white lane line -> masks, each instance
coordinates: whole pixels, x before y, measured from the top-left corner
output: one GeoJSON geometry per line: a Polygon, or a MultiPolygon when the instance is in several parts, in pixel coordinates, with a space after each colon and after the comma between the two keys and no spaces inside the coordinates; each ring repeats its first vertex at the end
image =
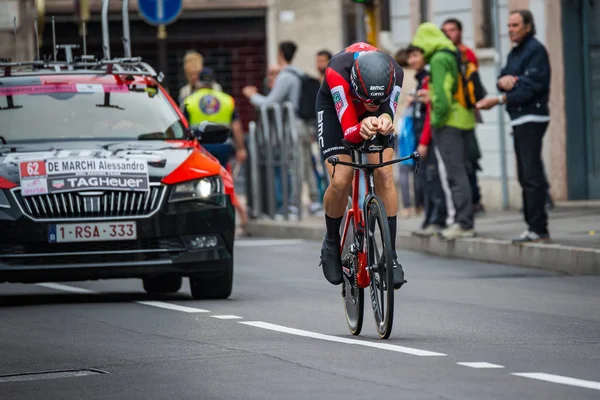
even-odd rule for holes
{"type": "Polygon", "coordinates": [[[265,240],[241,240],[235,241],[235,247],[252,247],[256,246],[283,245],[291,245],[298,244],[306,242],[305,240],[301,239],[269,239],[265,240]]]}
{"type": "Polygon", "coordinates": [[[244,322],[246,321],[238,323],[269,330],[318,339],[335,342],[377,348],[397,352],[420,356],[446,356],[446,354],[412,348],[389,344],[371,342],[328,335],[302,330],[287,327],[268,323],[260,321],[256,321],[244,322]]]}
{"type": "Polygon", "coordinates": [[[213,315],[210,317],[224,320],[237,319],[242,319],[242,317],[234,315],[213,315]]]}
{"type": "MultiPolygon", "coordinates": [[[[211,311],[207,310],[194,308],[173,304],[157,301],[135,301],[135,303],[156,307],[166,309],[184,312],[189,313],[207,313],[211,311]]],[[[54,283],[40,283],[36,286],[40,286],[55,290],[76,293],[93,293],[98,294],[98,292],[78,287],[54,283]]]]}
{"type": "Polygon", "coordinates": [[[39,286],[43,287],[60,291],[63,291],[75,293],[99,293],[94,291],[82,288],[71,286],[55,283],[38,283],[37,286],[39,286]]]}
{"type": "Polygon", "coordinates": [[[457,362],[458,365],[461,365],[473,368],[504,368],[504,366],[496,364],[493,364],[485,362],[457,362]]]}
{"type": "Polygon", "coordinates": [[[511,373],[513,375],[550,382],[574,386],[591,389],[600,390],[600,382],[584,380],[556,375],[544,373],[511,373]]]}
{"type": "Polygon", "coordinates": [[[136,301],[136,303],[155,307],[184,312],[189,313],[206,313],[211,312],[208,310],[201,309],[197,308],[194,308],[167,303],[162,302],[158,301],[136,301]]]}

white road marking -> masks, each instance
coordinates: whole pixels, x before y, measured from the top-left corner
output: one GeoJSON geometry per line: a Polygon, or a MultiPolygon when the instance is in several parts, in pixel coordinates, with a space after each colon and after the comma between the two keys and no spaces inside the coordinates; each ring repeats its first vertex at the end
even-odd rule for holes
{"type": "Polygon", "coordinates": [[[82,288],[71,286],[55,283],[38,283],[37,286],[45,287],[51,289],[75,293],[88,293],[86,294],[95,293],[99,293],[94,291],[82,288]]]}
{"type": "Polygon", "coordinates": [[[250,247],[259,246],[280,245],[289,245],[300,244],[306,242],[305,240],[301,239],[268,239],[264,240],[236,240],[234,246],[239,247],[250,247]]]}
{"type": "Polygon", "coordinates": [[[259,321],[252,321],[248,322],[240,322],[238,323],[269,330],[318,339],[335,342],[370,347],[397,352],[420,356],[446,356],[446,354],[412,348],[389,344],[364,341],[360,340],[339,337],[286,327],[259,321]]]}
{"type": "Polygon", "coordinates": [[[207,313],[211,311],[207,310],[194,308],[167,303],[156,301],[136,301],[136,303],[155,307],[184,312],[191,313],[207,313]]]}
{"type": "Polygon", "coordinates": [[[504,368],[504,366],[485,362],[457,362],[458,365],[461,365],[473,368],[504,368]]]}
{"type": "Polygon", "coordinates": [[[591,389],[600,390],[600,382],[584,380],[556,375],[544,373],[511,373],[513,375],[550,382],[574,386],[591,389]]]}
{"type": "MultiPolygon", "coordinates": [[[[157,301],[135,301],[135,303],[156,307],[160,308],[167,309],[189,313],[207,313],[211,311],[207,310],[194,308],[173,304],[157,301]]],[[[69,292],[76,293],[86,293],[88,294],[93,293],[97,294],[98,292],[78,287],[54,283],[40,283],[36,285],[56,290],[69,292]]]]}
{"type": "Polygon", "coordinates": [[[235,319],[242,319],[242,317],[234,315],[213,315],[210,317],[214,318],[226,320],[235,319]]]}

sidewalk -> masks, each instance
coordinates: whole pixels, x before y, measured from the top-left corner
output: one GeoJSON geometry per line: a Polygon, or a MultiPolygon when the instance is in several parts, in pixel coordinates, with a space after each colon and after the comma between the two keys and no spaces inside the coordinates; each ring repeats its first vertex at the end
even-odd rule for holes
{"type": "MultiPolygon", "coordinates": [[[[544,269],[575,275],[600,275],[600,205],[584,206],[571,203],[559,204],[549,214],[549,226],[552,242],[548,244],[513,245],[510,240],[520,234],[525,228],[522,214],[516,211],[491,212],[476,219],[477,238],[463,239],[445,242],[436,237],[430,238],[422,238],[411,235],[411,231],[417,229],[421,221],[420,218],[398,219],[397,249],[417,251],[434,255],[544,269]]],[[[254,236],[286,238],[301,238],[321,241],[325,232],[323,217],[308,217],[300,221],[251,220],[248,226],[248,232],[254,236]]]]}

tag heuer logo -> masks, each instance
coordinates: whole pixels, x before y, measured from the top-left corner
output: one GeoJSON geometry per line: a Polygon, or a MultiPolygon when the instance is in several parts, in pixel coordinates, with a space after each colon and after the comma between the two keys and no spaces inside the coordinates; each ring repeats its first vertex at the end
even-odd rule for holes
{"type": "Polygon", "coordinates": [[[65,183],[64,184],[64,180],[54,180],[52,184],[53,187],[57,189],[64,187],[65,183]]]}

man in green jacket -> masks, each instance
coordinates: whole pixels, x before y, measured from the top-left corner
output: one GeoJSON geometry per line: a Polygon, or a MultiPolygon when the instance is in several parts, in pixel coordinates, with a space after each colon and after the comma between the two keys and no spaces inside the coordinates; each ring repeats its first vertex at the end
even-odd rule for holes
{"type": "Polygon", "coordinates": [[[423,50],[426,61],[430,67],[429,97],[432,105],[431,124],[433,131],[433,148],[439,161],[438,166],[441,183],[445,193],[448,216],[447,227],[439,234],[445,239],[461,238],[474,236],[474,216],[471,190],[466,169],[467,155],[467,143],[466,139],[468,132],[474,129],[476,121],[474,112],[464,107],[453,97],[457,88],[458,66],[455,56],[444,50],[457,51],[455,46],[435,24],[427,22],[420,25],[416,32],[411,44],[423,50]]]}

